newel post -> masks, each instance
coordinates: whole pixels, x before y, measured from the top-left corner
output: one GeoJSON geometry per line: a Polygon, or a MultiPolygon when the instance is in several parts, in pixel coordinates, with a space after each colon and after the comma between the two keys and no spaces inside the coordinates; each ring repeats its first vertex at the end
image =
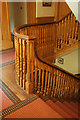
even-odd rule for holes
{"type": "Polygon", "coordinates": [[[26,86],[26,90],[28,94],[31,92],[30,89],[30,43],[28,38],[27,43],[27,77],[26,86]]]}
{"type": "Polygon", "coordinates": [[[34,40],[36,39],[32,39],[28,38],[27,42],[26,40],[27,48],[27,77],[26,86],[26,90],[28,94],[33,92],[33,77],[34,63],[34,40]]]}

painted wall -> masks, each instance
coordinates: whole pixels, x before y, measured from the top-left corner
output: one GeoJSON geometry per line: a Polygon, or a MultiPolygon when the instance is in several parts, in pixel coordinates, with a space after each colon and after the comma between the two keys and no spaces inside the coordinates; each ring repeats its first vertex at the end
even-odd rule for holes
{"type": "Polygon", "coordinates": [[[10,18],[11,31],[12,33],[14,28],[23,24],[26,24],[27,22],[27,3],[25,2],[9,2],[9,6],[10,18]]]}
{"type": "Polygon", "coordinates": [[[58,3],[59,7],[59,11],[58,9],[59,13],[58,14],[58,19],[60,20],[64,17],[71,12],[71,10],[67,4],[66,2],[60,2],[58,3]]]}
{"type": "Polygon", "coordinates": [[[52,2],[52,6],[50,7],[44,7],[42,6],[42,2],[36,2],[36,17],[53,17],[54,15],[54,8],[55,10],[54,6],[55,4],[56,3],[52,2]]]}
{"type": "Polygon", "coordinates": [[[66,54],[60,57],[64,59],[64,64],[62,64],[58,63],[58,58],[56,59],[56,63],[55,64],[60,67],[73,74],[77,74],[80,73],[80,47],[79,49],[73,50],[73,51],[66,54]]]}
{"type": "Polygon", "coordinates": [[[76,1],[77,2],[70,2],[70,0],[66,0],[66,1],[68,5],[75,15],[77,20],[79,20],[80,23],[80,16],[79,18],[80,14],[80,2],[76,1]]]}

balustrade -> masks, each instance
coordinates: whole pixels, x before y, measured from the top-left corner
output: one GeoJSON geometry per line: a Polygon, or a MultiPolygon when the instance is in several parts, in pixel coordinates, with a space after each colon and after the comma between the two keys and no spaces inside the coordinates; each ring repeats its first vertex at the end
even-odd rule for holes
{"type": "Polygon", "coordinates": [[[76,98],[78,95],[79,87],[80,83],[79,79],[75,77],[75,76],[60,68],[56,66],[51,63],[54,60],[52,60],[54,53],[64,49],[65,46],[65,48],[69,46],[71,47],[75,42],[76,44],[78,40],[79,22],[77,21],[75,21],[75,16],[71,13],[68,15],[63,19],[57,22],[50,23],[44,24],[25,25],[20,27],[15,28],[14,32],[15,38],[15,55],[16,75],[16,79],[21,88],[23,88],[27,93],[31,93],[33,92],[40,95],[41,96],[55,97],[62,98],[71,98],[69,99],[76,98]]]}

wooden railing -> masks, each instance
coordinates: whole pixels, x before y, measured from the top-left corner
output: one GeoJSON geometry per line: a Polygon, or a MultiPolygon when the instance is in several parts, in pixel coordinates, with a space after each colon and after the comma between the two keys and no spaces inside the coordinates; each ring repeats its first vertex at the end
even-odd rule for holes
{"type": "MultiPolygon", "coordinates": [[[[44,56],[52,56],[54,53],[54,49],[59,49],[58,44],[56,40],[60,38],[64,41],[60,43],[62,46],[64,42],[66,44],[64,45],[69,45],[71,43],[70,40],[70,39],[67,40],[67,37],[65,37],[66,39],[63,37],[64,36],[67,36],[66,33],[66,32],[60,33],[62,34],[62,37],[60,36],[59,38],[59,32],[57,32],[58,28],[62,30],[63,29],[59,28],[59,24],[64,25],[60,23],[64,20],[60,20],[62,21],[50,23],[44,24],[26,25],[19,27],[18,27],[14,29],[15,41],[15,56],[16,74],[16,79],[18,83],[27,93],[31,93],[34,92],[40,95],[45,96],[63,98],[75,98],[79,95],[78,94],[80,83],[79,79],[73,75],[62,69],[52,64],[50,60],[44,59],[44,56]],[[56,33],[58,33],[57,35],[56,37],[56,33]],[[70,41],[68,42],[67,42],[68,40],[70,41]],[[57,43],[57,47],[56,45],[57,43]],[[66,42],[65,41],[66,40],[66,42]]],[[[78,41],[78,26],[76,26],[76,31],[74,35],[75,37],[76,35],[76,39],[74,39],[74,41],[78,41]]],[[[71,37],[72,39],[72,30],[74,29],[71,29],[68,35],[68,39],[69,38],[71,37]]],[[[70,18],[69,22],[71,20],[70,18]]],[[[70,15],[73,13],[69,14],[70,15]]],[[[68,17],[67,15],[66,18],[68,17]]]]}
{"type": "MultiPolygon", "coordinates": [[[[73,13],[72,12],[70,13],[61,20],[56,22],[49,23],[37,24],[28,25],[24,25],[18,28],[19,29],[18,32],[20,34],[31,36],[34,36],[34,34],[37,38],[37,45],[38,45],[37,49],[40,54],[40,56],[45,57],[47,57],[49,53],[50,58],[50,61],[55,61],[53,60],[52,60],[52,56],[57,57],[63,54],[64,53],[65,53],[78,47],[79,45],[79,41],[80,41],[78,36],[79,32],[79,23],[76,19],[73,13]]],[[[48,59],[49,59],[49,58],[45,58],[48,59]]]]}

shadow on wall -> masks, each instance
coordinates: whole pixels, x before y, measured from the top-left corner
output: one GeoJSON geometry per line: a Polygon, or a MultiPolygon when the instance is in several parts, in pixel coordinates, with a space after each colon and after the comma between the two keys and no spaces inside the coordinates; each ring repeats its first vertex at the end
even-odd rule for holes
{"type": "Polygon", "coordinates": [[[64,59],[64,61],[62,65],[59,61],[58,63],[59,59],[58,57],[56,60],[55,66],[56,65],[71,73],[74,74],[79,74],[80,72],[80,48],[74,50],[70,52],[67,52],[69,53],[62,55],[64,56],[60,56],[60,58],[64,59]]]}
{"type": "Polygon", "coordinates": [[[25,2],[9,2],[9,6],[10,20],[11,27],[11,31],[12,33],[14,28],[23,24],[27,24],[27,3],[25,2]]]}

